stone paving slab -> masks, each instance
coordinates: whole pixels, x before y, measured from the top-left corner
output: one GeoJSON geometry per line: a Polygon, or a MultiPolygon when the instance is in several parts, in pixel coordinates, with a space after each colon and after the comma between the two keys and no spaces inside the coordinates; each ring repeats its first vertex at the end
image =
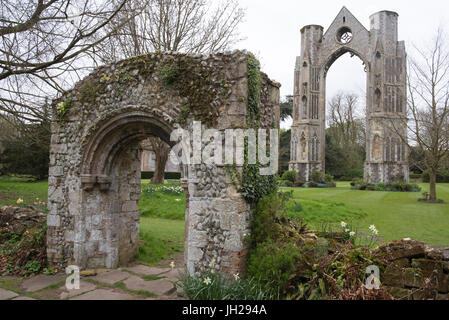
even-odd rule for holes
{"type": "Polygon", "coordinates": [[[90,291],[94,290],[98,287],[97,286],[89,282],[88,282],[81,280],[80,283],[80,288],[78,289],[68,290],[65,286],[65,285],[59,289],[65,291],[60,294],[60,299],[65,299],[73,297],[90,291]]]}
{"type": "Polygon", "coordinates": [[[0,300],[5,300],[13,298],[18,296],[18,294],[12,291],[7,290],[0,288],[0,300]]]}
{"type": "Polygon", "coordinates": [[[121,269],[124,270],[128,270],[135,273],[143,275],[158,275],[162,273],[165,273],[171,270],[170,268],[165,268],[151,267],[143,265],[136,265],[136,266],[124,268],[121,269]]]}
{"type": "Polygon", "coordinates": [[[36,299],[29,297],[24,296],[21,296],[17,297],[11,300],[36,300],[36,299]]]}
{"type": "Polygon", "coordinates": [[[115,271],[111,271],[105,272],[93,277],[91,277],[91,279],[99,282],[109,284],[111,285],[117,282],[122,281],[129,277],[130,277],[130,273],[125,272],[120,270],[113,270],[115,271]]]}
{"type": "Polygon", "coordinates": [[[169,295],[175,291],[175,288],[171,281],[167,279],[162,279],[150,281],[146,281],[139,277],[135,276],[131,276],[131,277],[124,281],[124,283],[128,289],[133,290],[142,290],[150,292],[160,296],[161,295],[169,295]]]}
{"type": "Polygon", "coordinates": [[[97,290],[90,291],[84,294],[75,297],[70,299],[71,300],[128,300],[136,297],[133,297],[135,296],[129,294],[117,292],[115,292],[111,289],[95,289],[97,290]]]}
{"type": "Polygon", "coordinates": [[[161,275],[164,276],[168,278],[170,280],[174,281],[178,281],[184,274],[184,270],[179,268],[177,270],[176,268],[168,272],[161,275]]]}
{"type": "Polygon", "coordinates": [[[25,289],[25,292],[31,292],[40,290],[61,281],[65,279],[67,275],[63,274],[57,274],[55,275],[38,275],[32,278],[26,280],[22,282],[21,287],[21,288],[25,289]]]}

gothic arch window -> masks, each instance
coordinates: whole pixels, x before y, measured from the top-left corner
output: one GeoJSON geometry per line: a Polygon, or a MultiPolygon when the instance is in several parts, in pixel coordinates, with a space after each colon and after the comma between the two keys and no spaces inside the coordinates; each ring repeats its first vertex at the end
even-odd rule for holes
{"type": "Polygon", "coordinates": [[[390,157],[390,139],[391,141],[390,137],[387,137],[386,141],[385,154],[385,159],[386,161],[390,161],[391,160],[390,157]]]}
{"type": "Polygon", "coordinates": [[[302,132],[301,139],[300,138],[301,154],[301,160],[306,160],[306,140],[304,132],[302,132]]]}
{"type": "Polygon", "coordinates": [[[308,66],[307,62],[304,62],[303,65],[304,68],[308,66]]]}
{"type": "Polygon", "coordinates": [[[405,153],[406,151],[406,146],[404,143],[402,144],[401,157],[402,161],[406,161],[406,157],[405,159],[406,155],[405,153]]]}
{"type": "Polygon", "coordinates": [[[307,115],[307,100],[306,96],[303,96],[302,99],[302,118],[305,119],[306,119],[307,115]]]}
{"type": "Polygon", "coordinates": [[[296,161],[297,159],[297,140],[296,131],[292,131],[291,151],[291,159],[292,161],[296,161]]]}
{"type": "Polygon", "coordinates": [[[395,148],[396,142],[394,138],[392,138],[391,141],[391,161],[396,161],[396,150],[395,148]]]}
{"type": "Polygon", "coordinates": [[[312,139],[311,144],[312,151],[311,156],[311,160],[314,161],[318,161],[319,159],[319,140],[316,133],[315,133],[312,139]]]}
{"type": "Polygon", "coordinates": [[[372,160],[382,160],[382,156],[383,152],[381,140],[379,136],[379,135],[376,134],[373,139],[372,141],[371,152],[371,156],[372,160]]]}
{"type": "Polygon", "coordinates": [[[375,92],[374,93],[374,109],[376,112],[380,112],[381,111],[380,107],[381,99],[381,92],[379,88],[376,88],[375,92]]]}

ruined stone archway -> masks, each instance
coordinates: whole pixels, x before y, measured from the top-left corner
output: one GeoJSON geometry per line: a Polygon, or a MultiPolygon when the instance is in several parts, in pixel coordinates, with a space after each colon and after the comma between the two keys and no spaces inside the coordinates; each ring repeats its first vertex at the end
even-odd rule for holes
{"type": "MultiPolygon", "coordinates": [[[[132,260],[138,248],[140,183],[140,169],[139,142],[150,136],[157,136],[171,145],[170,134],[175,128],[190,128],[194,120],[202,122],[203,128],[214,128],[223,131],[229,128],[245,128],[248,96],[248,54],[237,51],[231,54],[220,54],[205,56],[192,56],[180,54],[155,54],[129,59],[99,68],[54,103],[49,173],[47,251],[49,263],[61,267],[72,263],[82,268],[93,267],[115,268],[132,260]]],[[[209,264],[212,258],[223,271],[238,271],[245,258],[244,236],[249,232],[250,207],[236,190],[224,165],[189,164],[183,165],[181,182],[186,192],[186,224],[185,255],[186,265],[191,273],[209,264]]],[[[279,127],[279,85],[262,75],[260,106],[262,128],[279,127]]]]}
{"type": "Polygon", "coordinates": [[[294,100],[291,155],[289,169],[298,171],[304,181],[308,181],[312,170],[325,171],[325,157],[326,75],[330,67],[339,57],[348,52],[359,57],[363,62],[367,74],[366,99],[366,146],[365,179],[371,183],[390,182],[397,176],[402,176],[408,182],[409,172],[407,153],[405,151],[406,146],[398,136],[407,137],[403,119],[406,115],[406,55],[404,41],[398,41],[398,14],[390,11],[381,11],[370,16],[371,27],[369,32],[344,6],[327,30],[323,35],[323,27],[316,25],[309,25],[301,28],[301,54],[296,60],[294,87],[294,100]],[[398,151],[392,156],[387,141],[395,140],[398,151]],[[305,135],[307,142],[301,146],[292,142],[297,140],[305,135]],[[305,158],[299,155],[307,154],[305,158]]]}

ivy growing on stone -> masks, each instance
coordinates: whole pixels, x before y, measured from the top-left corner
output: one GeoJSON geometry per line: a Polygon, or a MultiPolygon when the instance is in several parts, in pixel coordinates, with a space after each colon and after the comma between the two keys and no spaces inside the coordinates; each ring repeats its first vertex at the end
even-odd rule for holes
{"type": "MultiPolygon", "coordinates": [[[[257,164],[248,164],[248,143],[245,139],[245,158],[241,178],[239,179],[240,175],[236,174],[235,169],[231,176],[233,181],[239,180],[238,182],[240,186],[239,191],[248,203],[254,206],[258,203],[259,199],[276,191],[278,186],[276,176],[274,175],[260,175],[260,170],[261,166],[257,159],[257,164]]],[[[251,55],[249,55],[247,60],[248,70],[248,85],[247,114],[247,128],[259,129],[260,125],[260,102],[261,80],[259,65],[258,61],[251,55]]]]}

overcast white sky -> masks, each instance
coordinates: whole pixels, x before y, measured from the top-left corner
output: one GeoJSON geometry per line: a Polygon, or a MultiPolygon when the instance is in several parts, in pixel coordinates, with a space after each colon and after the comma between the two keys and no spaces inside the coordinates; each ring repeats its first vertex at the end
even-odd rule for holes
{"type": "MultiPolygon", "coordinates": [[[[439,26],[443,27],[448,35],[449,1],[439,0],[418,1],[414,0],[343,0],[239,0],[240,5],[247,9],[244,23],[240,26],[240,33],[245,39],[237,47],[253,52],[259,58],[263,71],[273,79],[281,83],[281,97],[292,93],[294,64],[300,50],[300,30],[304,25],[313,24],[322,25],[326,30],[343,6],[347,7],[364,26],[369,30],[369,16],[376,12],[384,10],[396,11],[399,15],[399,40],[405,40],[409,55],[412,54],[412,45],[422,45],[431,40],[439,26]]],[[[363,96],[365,91],[366,81],[361,61],[356,57],[352,58],[347,53],[333,64],[327,76],[327,99],[340,90],[351,91],[363,96]]],[[[282,127],[290,127],[290,122],[282,124],[282,127]]]]}

